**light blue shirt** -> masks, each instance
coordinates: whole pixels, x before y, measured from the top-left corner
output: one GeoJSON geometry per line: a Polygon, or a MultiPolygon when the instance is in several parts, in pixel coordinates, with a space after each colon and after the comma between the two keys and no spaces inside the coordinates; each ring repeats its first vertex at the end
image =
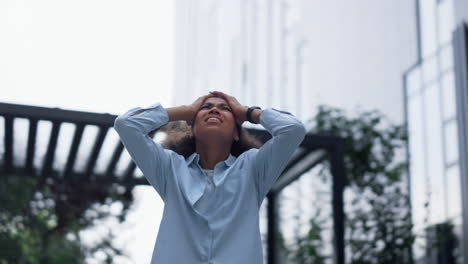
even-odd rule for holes
{"type": "Polygon", "coordinates": [[[202,169],[202,170],[206,176],[206,180],[204,193],[203,194],[199,200],[194,204],[195,209],[199,211],[200,213],[204,215],[208,214],[208,211],[212,208],[211,203],[215,202],[214,198],[215,196],[214,174],[214,170],[202,169]]]}
{"type": "Polygon", "coordinates": [[[236,157],[230,154],[226,160],[217,163],[214,169],[213,182],[214,186],[209,198],[202,197],[208,181],[200,166],[198,153],[194,153],[186,159],[172,150],[165,149],[147,134],[169,122],[168,114],[161,104],[157,103],[145,108],[135,107],[118,116],[113,124],[123,144],[148,181],[155,189],[164,202],[164,210],[152,257],[152,264],[195,264],[200,263],[223,264],[263,264],[263,256],[259,224],[259,210],[263,200],[287,164],[293,153],[302,141],[305,135],[304,125],[298,118],[288,113],[271,108],[263,110],[260,116],[260,123],[273,137],[259,149],[252,149],[236,157]],[[194,206],[201,199],[205,200],[202,207],[194,206]],[[131,115],[141,111],[139,115],[131,115]]]}

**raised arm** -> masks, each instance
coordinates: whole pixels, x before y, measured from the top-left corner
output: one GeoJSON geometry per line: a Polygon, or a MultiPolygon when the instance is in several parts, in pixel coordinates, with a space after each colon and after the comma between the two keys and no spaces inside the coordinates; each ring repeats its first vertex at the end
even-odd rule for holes
{"type": "Polygon", "coordinates": [[[264,198],[276,181],[286,166],[294,152],[303,140],[306,133],[304,125],[298,118],[289,113],[271,108],[262,111],[260,118],[260,122],[265,129],[272,135],[272,138],[268,141],[259,149],[252,150],[252,165],[254,178],[258,193],[258,205],[260,206],[264,198]]]}
{"type": "Polygon", "coordinates": [[[166,124],[169,121],[168,112],[158,103],[146,108],[139,107],[133,108],[122,114],[117,117],[114,122],[114,128],[118,134],[122,143],[130,155],[132,159],[143,173],[148,182],[154,187],[162,199],[165,200],[166,194],[166,181],[167,177],[170,172],[170,153],[162,148],[162,146],[154,141],[148,134],[152,131],[166,124]]]}
{"type": "MultiPolygon", "coordinates": [[[[187,121],[191,119],[192,117],[192,112],[190,106],[185,105],[181,106],[164,108],[166,111],[168,115],[169,120],[168,121],[186,120],[187,121]]],[[[130,116],[134,116],[140,114],[149,109],[150,108],[140,108],[140,109],[131,114],[130,116]]]]}

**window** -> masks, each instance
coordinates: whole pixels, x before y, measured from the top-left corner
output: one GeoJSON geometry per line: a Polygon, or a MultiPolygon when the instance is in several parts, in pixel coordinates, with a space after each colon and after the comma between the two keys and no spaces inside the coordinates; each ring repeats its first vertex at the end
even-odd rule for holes
{"type": "Polygon", "coordinates": [[[443,45],[450,42],[452,38],[452,33],[455,28],[455,24],[453,11],[454,9],[452,1],[441,1],[439,0],[439,4],[437,8],[438,24],[438,44],[443,45]]]}
{"type": "Polygon", "coordinates": [[[427,175],[429,183],[428,187],[431,193],[430,200],[430,222],[434,224],[444,221],[445,217],[444,202],[445,193],[444,192],[444,174],[442,132],[441,110],[439,92],[439,86],[435,83],[427,88],[424,93],[424,112],[425,116],[424,121],[426,124],[425,130],[426,138],[425,142],[427,150],[425,153],[427,158],[427,175]]]}
{"type": "Polygon", "coordinates": [[[412,98],[408,101],[408,121],[409,127],[410,161],[411,189],[411,198],[413,206],[413,219],[416,229],[423,228],[425,212],[424,204],[426,200],[426,181],[424,157],[425,150],[422,117],[422,96],[419,95],[412,98]]]}
{"type": "Polygon", "coordinates": [[[448,165],[457,161],[458,157],[458,138],[457,125],[456,120],[454,120],[450,122],[445,126],[445,141],[446,157],[447,165],[448,165]]]}
{"type": "Polygon", "coordinates": [[[451,218],[459,217],[462,211],[461,200],[462,199],[461,194],[461,188],[460,173],[458,164],[450,167],[447,171],[447,197],[448,217],[451,218]]]}
{"type": "Polygon", "coordinates": [[[410,97],[420,92],[422,84],[421,79],[421,68],[419,67],[417,67],[415,68],[407,74],[407,96],[410,97]]]}
{"type": "Polygon", "coordinates": [[[425,59],[422,64],[422,68],[423,78],[424,84],[429,84],[436,80],[438,76],[437,63],[436,57],[432,55],[432,57],[425,59]]]}
{"type": "Polygon", "coordinates": [[[444,120],[448,120],[454,118],[456,114],[456,107],[455,86],[454,73],[452,72],[448,72],[442,76],[441,83],[442,94],[443,104],[443,112],[444,120]]]}
{"type": "Polygon", "coordinates": [[[440,50],[440,58],[439,56],[440,62],[440,68],[441,72],[443,72],[453,69],[453,49],[452,45],[447,45],[440,50]]]}

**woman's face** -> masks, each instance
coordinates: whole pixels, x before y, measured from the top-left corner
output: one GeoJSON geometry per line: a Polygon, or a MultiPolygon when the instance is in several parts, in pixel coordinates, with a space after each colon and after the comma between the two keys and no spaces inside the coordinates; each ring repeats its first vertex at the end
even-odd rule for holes
{"type": "Polygon", "coordinates": [[[231,108],[223,98],[217,97],[210,97],[204,101],[196,115],[194,123],[193,132],[194,135],[197,140],[204,139],[209,139],[213,137],[221,137],[231,143],[233,139],[238,141],[239,137],[236,125],[236,120],[231,108]]]}

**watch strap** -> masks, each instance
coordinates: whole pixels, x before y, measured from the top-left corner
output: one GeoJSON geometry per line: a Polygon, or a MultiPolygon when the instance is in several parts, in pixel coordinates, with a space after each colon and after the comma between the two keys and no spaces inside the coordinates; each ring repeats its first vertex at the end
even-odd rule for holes
{"type": "Polygon", "coordinates": [[[251,115],[253,110],[256,109],[261,109],[260,107],[256,106],[252,106],[248,108],[246,113],[246,117],[249,122],[256,124],[252,119],[252,115],[251,115]]]}

